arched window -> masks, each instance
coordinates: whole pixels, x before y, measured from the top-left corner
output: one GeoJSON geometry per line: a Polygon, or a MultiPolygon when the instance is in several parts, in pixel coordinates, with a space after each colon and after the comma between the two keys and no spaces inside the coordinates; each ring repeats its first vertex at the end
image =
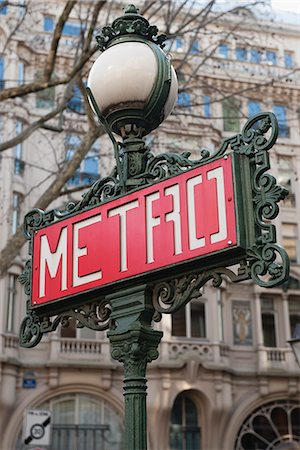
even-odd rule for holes
{"type": "Polygon", "coordinates": [[[201,450],[201,436],[197,408],[193,400],[187,395],[183,393],[177,396],[174,403],[171,414],[170,435],[170,446],[171,450],[201,450]]]}
{"type": "MultiPolygon", "coordinates": [[[[33,409],[51,410],[51,450],[96,450],[119,450],[123,448],[122,443],[122,419],[112,407],[105,401],[88,395],[76,393],[77,394],[67,394],[56,397],[40,405],[33,409]]],[[[17,449],[23,449],[20,436],[18,443],[17,449]]]]}
{"type": "Polygon", "coordinates": [[[298,401],[282,400],[278,400],[261,406],[252,413],[243,423],[238,434],[235,446],[235,450],[248,450],[259,449],[266,450],[293,449],[300,448],[300,407],[298,401]]]}

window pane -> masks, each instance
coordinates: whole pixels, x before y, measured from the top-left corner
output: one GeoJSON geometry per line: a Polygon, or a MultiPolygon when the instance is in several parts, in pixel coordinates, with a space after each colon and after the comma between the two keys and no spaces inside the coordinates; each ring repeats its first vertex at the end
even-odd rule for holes
{"type": "Polygon", "coordinates": [[[73,94],[69,101],[68,102],[68,110],[73,112],[77,112],[78,113],[83,112],[84,108],[83,107],[83,101],[81,92],[78,86],[74,86],[73,89],[73,94]]]}
{"type": "Polygon", "coordinates": [[[53,406],[53,423],[58,424],[63,424],[63,425],[75,423],[75,403],[73,399],[69,399],[71,400],[66,400],[58,402],[55,402],[53,406]]]}
{"type": "Polygon", "coordinates": [[[285,52],[284,55],[284,63],[286,68],[292,68],[293,66],[293,57],[291,53],[285,52]]]}
{"type": "Polygon", "coordinates": [[[261,112],[261,107],[259,102],[255,101],[248,101],[248,117],[250,117],[260,112],[261,112]]]}
{"type": "Polygon", "coordinates": [[[231,98],[232,99],[227,99],[223,100],[222,104],[223,114],[223,122],[224,131],[234,132],[238,132],[239,130],[239,104],[238,100],[231,98]]]}
{"type": "Polygon", "coordinates": [[[8,332],[12,332],[16,331],[15,328],[15,307],[16,293],[17,279],[17,275],[15,275],[11,274],[10,276],[9,274],[8,285],[8,291],[7,306],[6,327],[6,331],[8,332]]]}
{"type": "Polygon", "coordinates": [[[266,51],[266,59],[270,64],[275,65],[277,64],[277,55],[275,51],[266,51]]]}
{"type": "Polygon", "coordinates": [[[297,324],[300,323],[300,312],[299,310],[299,314],[290,314],[289,318],[290,320],[290,327],[291,333],[290,337],[291,339],[294,335],[294,334],[296,327],[297,324]]]}
{"type": "Polygon", "coordinates": [[[19,225],[20,225],[20,215],[21,197],[22,199],[21,194],[15,192],[13,193],[12,204],[12,233],[15,234],[19,225]]]}
{"type": "Polygon", "coordinates": [[[76,320],[73,318],[71,318],[69,322],[69,326],[67,327],[61,327],[61,337],[66,338],[76,338],[76,320]]]}
{"type": "Polygon", "coordinates": [[[288,138],[290,135],[290,130],[288,126],[287,127],[286,110],[286,106],[282,105],[274,105],[273,107],[273,111],[276,116],[278,121],[279,133],[278,132],[279,137],[288,138]]]}
{"type": "Polygon", "coordinates": [[[79,36],[81,31],[81,26],[78,24],[76,24],[66,23],[63,28],[62,33],[62,34],[72,36],[79,36]]]}
{"type": "Polygon", "coordinates": [[[192,42],[191,49],[191,53],[194,54],[198,54],[200,51],[200,46],[199,41],[196,40],[192,42]]]}
{"type": "Polygon", "coordinates": [[[181,38],[176,38],[175,43],[176,50],[181,50],[183,46],[183,42],[181,38]]]}
{"type": "Polygon", "coordinates": [[[201,338],[205,338],[206,336],[205,310],[205,304],[203,303],[197,302],[192,302],[191,305],[191,337],[201,338]]]}
{"type": "Polygon", "coordinates": [[[23,62],[19,62],[18,65],[18,84],[20,85],[24,84],[24,64],[23,62]]]}
{"type": "Polygon", "coordinates": [[[178,311],[177,311],[171,315],[172,321],[172,335],[175,336],[186,336],[186,315],[185,308],[182,308],[178,311]]]}
{"type": "Polygon", "coordinates": [[[297,226],[296,224],[286,223],[282,223],[282,244],[285,249],[287,252],[291,261],[293,262],[297,262],[297,249],[298,235],[297,226]]]}
{"type": "Polygon", "coordinates": [[[220,44],[218,48],[218,52],[219,56],[224,58],[228,58],[229,54],[229,50],[228,45],[224,44],[220,44]]]}
{"type": "Polygon", "coordinates": [[[247,59],[247,50],[244,48],[239,47],[237,48],[236,49],[236,56],[237,60],[242,61],[246,61],[247,59]]]}
{"type": "Polygon", "coordinates": [[[206,95],[203,98],[204,106],[203,104],[204,112],[204,116],[207,118],[211,117],[211,101],[210,96],[206,95]]]}
{"type": "Polygon", "coordinates": [[[261,61],[261,52],[259,50],[252,48],[250,51],[250,61],[256,63],[260,63],[261,61]]]}
{"type": "Polygon", "coordinates": [[[269,347],[277,347],[276,343],[275,324],[274,314],[263,313],[262,316],[263,338],[264,336],[264,346],[269,347]]]}
{"type": "Polygon", "coordinates": [[[54,29],[54,22],[53,18],[48,17],[44,17],[44,31],[48,32],[52,32],[54,29]]]}
{"type": "Polygon", "coordinates": [[[0,15],[6,15],[8,12],[7,0],[0,0],[0,15]]]}
{"type": "Polygon", "coordinates": [[[4,58],[2,57],[0,57],[0,90],[4,89],[5,84],[4,79],[4,58]]]}
{"type": "Polygon", "coordinates": [[[183,394],[181,394],[176,399],[172,408],[170,430],[170,446],[171,450],[201,450],[200,435],[200,431],[197,408],[194,402],[190,398],[183,394]]]}
{"type": "Polygon", "coordinates": [[[191,106],[191,97],[189,93],[185,92],[182,92],[178,94],[177,103],[180,106],[187,107],[191,106]]]}

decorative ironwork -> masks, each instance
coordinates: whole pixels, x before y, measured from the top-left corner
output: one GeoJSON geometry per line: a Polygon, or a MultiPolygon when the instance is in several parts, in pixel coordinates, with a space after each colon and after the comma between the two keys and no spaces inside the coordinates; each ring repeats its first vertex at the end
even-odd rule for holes
{"type": "MultiPolygon", "coordinates": [[[[232,151],[245,157],[251,181],[249,188],[251,192],[249,208],[254,221],[254,229],[252,239],[248,243],[237,274],[227,268],[219,268],[187,275],[168,282],[158,284],[154,289],[154,300],[156,312],[154,319],[159,320],[162,313],[171,313],[187,303],[190,299],[201,295],[200,290],[210,279],[216,285],[221,284],[223,275],[233,282],[251,279],[260,286],[271,287],[281,284],[287,279],[289,271],[289,260],[285,250],[276,243],[276,230],[274,225],[269,222],[279,214],[278,202],[286,197],[288,190],[276,184],[276,179],[268,172],[270,165],[268,150],[274,145],[278,134],[278,126],[274,113],[259,113],[246,123],[241,133],[225,140],[217,151],[211,154],[205,149],[200,151],[201,157],[197,160],[190,159],[191,154],[187,151],[181,154],[169,153],[153,155],[148,149],[144,150],[145,163],[141,174],[134,170],[126,188],[128,191],[161,181],[171,176],[177,175],[191,168],[205,164],[222,156],[226,157],[226,153],[232,151]]],[[[115,169],[112,175],[96,181],[78,203],[69,203],[64,211],[55,209],[45,212],[39,209],[34,209],[25,216],[24,225],[24,235],[30,241],[29,254],[31,254],[31,244],[34,231],[44,226],[73,214],[114,199],[123,194],[124,180],[120,180],[123,172],[115,169]]],[[[55,329],[60,322],[66,323],[67,313],[60,315],[51,324],[33,314],[29,309],[29,315],[22,324],[21,343],[35,345],[40,338],[40,334],[55,329]]],[[[31,260],[26,263],[23,274],[18,278],[24,286],[26,294],[30,297],[31,284],[31,260]]],[[[81,320],[82,326],[93,327],[91,320],[81,320]]],[[[78,319],[81,313],[74,310],[69,316],[78,319]]],[[[124,154],[121,153],[121,165],[124,154]]]]}
{"type": "Polygon", "coordinates": [[[299,418],[300,410],[298,400],[288,400],[284,399],[271,402],[262,405],[251,413],[244,421],[238,433],[234,447],[235,450],[248,450],[256,448],[263,448],[267,450],[273,450],[281,448],[291,449],[290,450],[299,448],[300,439],[299,436],[299,418]]]}
{"type": "Polygon", "coordinates": [[[29,311],[28,315],[23,319],[20,329],[20,344],[24,347],[30,348],[36,346],[40,341],[44,333],[47,333],[56,330],[59,324],[63,327],[69,327],[71,319],[75,319],[77,328],[87,327],[96,331],[102,331],[109,328],[110,307],[105,299],[100,299],[79,307],[61,313],[51,320],[49,316],[39,317],[34,310],[29,311]]]}
{"type": "Polygon", "coordinates": [[[245,265],[241,264],[236,274],[230,269],[222,267],[197,273],[188,274],[168,281],[164,281],[155,285],[153,291],[153,302],[156,313],[154,316],[154,321],[160,321],[162,313],[173,313],[185,305],[191,300],[202,296],[201,288],[211,279],[214,287],[220,287],[224,276],[228,277],[234,283],[248,279],[247,271],[245,265]]]}
{"type": "MultiPolygon", "coordinates": [[[[191,299],[201,297],[201,288],[211,279],[215,287],[221,285],[223,275],[233,282],[237,282],[251,278],[255,283],[263,287],[271,287],[281,284],[288,278],[289,270],[289,259],[284,249],[276,243],[276,230],[274,225],[269,222],[279,214],[278,202],[288,196],[288,191],[283,187],[277,185],[275,178],[267,172],[270,168],[270,163],[268,151],[274,144],[278,135],[278,125],[275,115],[268,112],[255,115],[245,124],[242,133],[224,140],[220,148],[212,155],[205,153],[200,161],[196,161],[195,164],[206,163],[225,154],[230,149],[239,154],[246,156],[248,160],[251,185],[251,207],[254,220],[254,237],[246,249],[246,257],[241,261],[237,275],[233,270],[221,268],[191,274],[155,285],[153,299],[156,312],[154,319],[159,321],[162,313],[171,313],[183,306],[191,299]]],[[[189,155],[185,154],[185,158],[179,157],[181,167],[176,168],[180,171],[182,170],[182,162],[189,164],[189,155]]],[[[171,162],[171,171],[174,166],[174,161],[171,162]]],[[[163,159],[165,155],[159,155],[163,159]]]]}
{"type": "Polygon", "coordinates": [[[157,36],[158,32],[158,28],[155,26],[151,26],[146,18],[138,14],[138,8],[131,4],[125,8],[125,14],[114,21],[111,26],[103,27],[99,35],[96,36],[96,40],[101,51],[104,51],[115,38],[122,36],[131,35],[133,34],[153,42],[162,48],[165,46],[164,41],[168,38],[164,34],[157,36]]]}

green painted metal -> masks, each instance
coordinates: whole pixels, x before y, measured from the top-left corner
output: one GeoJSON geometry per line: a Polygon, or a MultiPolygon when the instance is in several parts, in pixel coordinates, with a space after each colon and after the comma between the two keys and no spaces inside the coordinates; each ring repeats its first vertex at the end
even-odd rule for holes
{"type": "MultiPolygon", "coordinates": [[[[56,221],[104,203],[140,188],[163,180],[232,153],[237,211],[237,224],[240,238],[238,254],[228,253],[226,265],[236,264],[238,255],[239,261],[237,270],[218,265],[220,261],[220,254],[211,255],[190,268],[185,274],[177,268],[158,271],[142,285],[136,286],[134,280],[121,288],[116,285],[100,292],[85,296],[83,300],[75,299],[71,309],[65,303],[33,308],[30,303],[32,266],[30,258],[26,263],[23,274],[19,278],[28,296],[27,314],[20,327],[20,346],[33,347],[39,343],[44,333],[54,331],[58,325],[68,326],[71,318],[76,320],[77,327],[86,327],[96,330],[108,330],[112,357],[124,364],[125,432],[125,450],[147,450],[146,381],[146,365],[158,357],[158,346],[163,333],[153,330],[152,321],[159,321],[163,313],[173,313],[192,299],[201,297],[201,289],[210,279],[215,287],[221,286],[224,276],[234,282],[251,279],[260,286],[273,287],[286,282],[289,274],[289,260],[287,254],[276,242],[276,228],[271,222],[278,214],[278,202],[287,195],[287,190],[276,184],[276,179],[268,172],[270,165],[268,152],[275,143],[278,133],[278,125],[275,115],[269,112],[257,114],[246,123],[241,133],[224,140],[218,150],[212,154],[205,149],[200,150],[200,160],[190,160],[190,152],[153,155],[143,141],[143,136],[161,122],[161,115],[167,96],[170,77],[170,67],[161,56],[162,52],[158,47],[155,51],[161,64],[161,75],[147,110],[149,120],[142,121],[136,118],[134,110],[127,111],[127,117],[114,115],[104,117],[97,106],[91,92],[87,92],[100,121],[106,129],[113,143],[117,166],[112,174],[95,182],[78,203],[69,203],[63,212],[56,209],[45,212],[36,208],[26,214],[24,221],[24,234],[29,243],[29,256],[32,252],[33,233],[37,230],[56,221]],[[111,130],[121,132],[123,143],[117,142],[111,130]]],[[[102,50],[128,39],[138,41],[142,40],[152,47],[162,46],[164,37],[156,37],[158,28],[149,26],[148,21],[137,14],[136,8],[131,4],[122,17],[113,22],[112,27],[105,27],[97,40],[102,50]]]]}
{"type": "MultiPolygon", "coordinates": [[[[159,320],[163,312],[171,313],[185,304],[193,297],[199,297],[200,288],[211,279],[215,285],[220,285],[224,276],[235,282],[251,279],[260,286],[269,287],[280,285],[288,279],[289,271],[289,260],[285,250],[276,243],[276,230],[271,222],[278,214],[278,202],[287,195],[286,189],[276,184],[275,178],[267,172],[270,166],[268,152],[276,142],[278,127],[274,113],[260,113],[247,121],[241,133],[224,140],[218,150],[211,155],[206,149],[200,151],[201,159],[191,161],[188,151],[181,154],[169,153],[153,155],[147,147],[145,151],[145,165],[140,167],[141,172],[131,176],[134,183],[126,185],[129,192],[179,174],[194,167],[203,165],[220,157],[225,157],[229,152],[233,153],[236,190],[236,202],[238,206],[238,226],[242,233],[240,261],[236,272],[226,267],[217,267],[220,260],[218,253],[204,260],[202,265],[198,265],[184,274],[176,272],[176,268],[172,268],[168,271],[159,271],[150,277],[155,286],[154,292],[155,320],[159,320]]],[[[31,280],[31,260],[29,258],[19,279],[28,295],[27,316],[21,325],[20,340],[22,346],[31,347],[39,342],[43,334],[55,330],[59,323],[67,324],[70,317],[75,317],[79,326],[85,326],[95,329],[108,329],[107,314],[109,310],[106,298],[106,291],[96,302],[92,296],[89,302],[84,299],[84,304],[92,305],[96,312],[86,321],[87,313],[78,300],[69,310],[65,305],[52,305],[48,308],[33,310],[30,304],[31,280]]],[[[36,230],[55,221],[104,203],[124,195],[122,188],[124,184],[122,167],[121,176],[116,169],[112,176],[98,179],[78,203],[69,203],[64,211],[52,210],[45,212],[36,208],[25,215],[24,222],[24,234],[29,243],[29,252],[31,256],[32,237],[36,230]]],[[[226,259],[226,265],[235,264],[234,260],[226,259]]]]}
{"type": "Polygon", "coordinates": [[[127,36],[140,36],[144,41],[148,40],[163,48],[164,46],[164,42],[167,38],[167,36],[163,34],[157,37],[158,29],[156,26],[151,26],[146,18],[138,14],[138,9],[132,3],[124,9],[124,15],[119,17],[113,21],[112,26],[103,27],[100,34],[96,36],[96,39],[100,50],[103,51],[111,45],[117,38],[127,36]]]}
{"type": "Polygon", "coordinates": [[[111,345],[111,354],[113,358],[124,364],[124,383],[125,417],[124,423],[125,435],[125,449],[136,450],[146,450],[147,446],[147,433],[146,392],[147,386],[146,371],[147,363],[158,358],[158,346],[162,337],[162,332],[153,330],[152,325],[152,319],[154,312],[152,301],[152,290],[146,285],[141,285],[137,287],[117,292],[107,297],[112,309],[111,316],[111,328],[108,334],[111,345]]]}

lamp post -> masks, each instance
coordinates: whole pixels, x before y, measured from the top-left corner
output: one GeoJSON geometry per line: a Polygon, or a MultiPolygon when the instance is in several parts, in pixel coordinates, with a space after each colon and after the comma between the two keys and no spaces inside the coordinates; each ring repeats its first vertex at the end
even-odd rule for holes
{"type": "Polygon", "coordinates": [[[290,344],[295,356],[297,362],[300,368],[300,323],[297,323],[295,327],[295,328],[292,339],[288,340],[289,344],[290,344]]]}
{"type": "MultiPolygon", "coordinates": [[[[143,138],[160,124],[171,112],[177,99],[178,85],[175,71],[162,49],[166,35],[157,36],[158,28],[150,25],[147,19],[140,15],[134,5],[129,5],[125,10],[125,14],[114,21],[111,27],[103,28],[101,34],[96,38],[100,48],[103,52],[94,63],[89,74],[87,92],[93,109],[113,142],[118,176],[123,194],[140,185],[142,180],[139,176],[145,171],[148,155],[148,151],[143,138]],[[115,141],[112,131],[123,139],[121,144],[115,141]]],[[[152,292],[146,284],[120,291],[107,297],[112,309],[111,318],[113,325],[108,333],[112,349],[111,353],[113,358],[123,363],[124,367],[125,431],[125,448],[129,450],[143,450],[147,448],[146,389],[146,369],[147,363],[158,357],[158,346],[163,333],[153,330],[151,325],[154,313],[152,301],[152,292]]]]}
{"type": "Polygon", "coordinates": [[[100,48],[103,52],[93,64],[88,79],[88,93],[92,107],[114,143],[118,174],[123,186],[123,192],[140,183],[134,176],[144,172],[147,160],[147,149],[143,137],[159,126],[170,113],[177,99],[178,85],[175,71],[163,50],[165,35],[156,36],[158,31],[157,26],[150,26],[148,20],[139,14],[134,5],[129,5],[125,10],[125,14],[114,21],[111,27],[104,27],[100,35],[96,38],[100,48]],[[122,145],[117,145],[111,131],[122,137],[122,145]]]}

